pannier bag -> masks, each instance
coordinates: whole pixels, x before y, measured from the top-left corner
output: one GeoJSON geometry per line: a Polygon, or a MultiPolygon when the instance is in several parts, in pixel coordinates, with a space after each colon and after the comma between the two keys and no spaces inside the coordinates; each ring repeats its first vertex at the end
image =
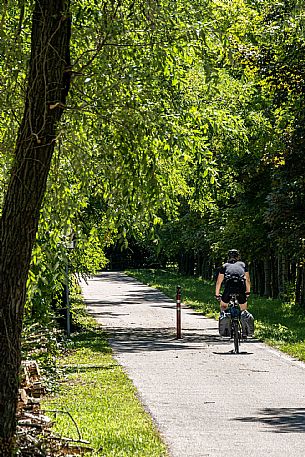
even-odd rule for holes
{"type": "Polygon", "coordinates": [[[221,312],[219,319],[219,333],[221,336],[230,337],[231,337],[231,322],[230,313],[221,312]]]}
{"type": "Polygon", "coordinates": [[[248,336],[253,336],[254,332],[254,320],[253,315],[246,310],[244,310],[243,312],[242,310],[241,316],[242,334],[248,336]]]}

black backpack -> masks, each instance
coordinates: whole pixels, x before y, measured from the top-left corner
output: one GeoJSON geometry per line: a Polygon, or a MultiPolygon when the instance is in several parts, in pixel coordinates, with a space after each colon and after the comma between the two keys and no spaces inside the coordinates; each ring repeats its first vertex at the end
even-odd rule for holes
{"type": "Polygon", "coordinates": [[[227,287],[234,290],[239,290],[241,291],[245,289],[245,278],[244,274],[230,273],[226,273],[224,277],[226,287],[227,287]]]}

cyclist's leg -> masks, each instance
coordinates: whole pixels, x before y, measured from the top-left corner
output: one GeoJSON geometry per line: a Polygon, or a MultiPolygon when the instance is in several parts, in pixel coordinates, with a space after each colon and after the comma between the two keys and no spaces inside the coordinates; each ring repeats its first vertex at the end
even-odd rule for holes
{"type": "Polygon", "coordinates": [[[247,310],[247,299],[246,295],[244,291],[239,291],[237,297],[241,311],[247,310]]]}
{"type": "Polygon", "coordinates": [[[220,303],[220,311],[226,311],[228,307],[230,299],[230,295],[228,291],[225,289],[222,295],[220,303]]]}
{"type": "Polygon", "coordinates": [[[229,303],[227,303],[222,300],[220,302],[220,311],[224,311],[223,312],[227,310],[228,306],[229,303]]]}
{"type": "Polygon", "coordinates": [[[247,310],[247,302],[241,304],[239,304],[241,311],[243,311],[247,310]]]}

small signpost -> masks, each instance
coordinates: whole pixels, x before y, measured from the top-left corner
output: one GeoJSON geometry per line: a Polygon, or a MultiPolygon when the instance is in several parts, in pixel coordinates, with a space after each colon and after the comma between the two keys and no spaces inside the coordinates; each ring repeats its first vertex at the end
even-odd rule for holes
{"type": "Polygon", "coordinates": [[[177,339],[181,339],[182,338],[181,333],[181,287],[179,286],[177,286],[176,301],[176,316],[177,334],[177,339]]]}

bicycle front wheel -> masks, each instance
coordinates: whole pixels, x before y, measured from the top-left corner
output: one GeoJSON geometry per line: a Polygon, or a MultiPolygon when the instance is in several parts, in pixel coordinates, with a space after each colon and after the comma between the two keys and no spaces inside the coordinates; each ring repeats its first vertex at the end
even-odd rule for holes
{"type": "Polygon", "coordinates": [[[239,344],[240,342],[239,337],[239,333],[238,322],[233,322],[233,330],[234,348],[234,352],[237,354],[239,354],[239,344]]]}

